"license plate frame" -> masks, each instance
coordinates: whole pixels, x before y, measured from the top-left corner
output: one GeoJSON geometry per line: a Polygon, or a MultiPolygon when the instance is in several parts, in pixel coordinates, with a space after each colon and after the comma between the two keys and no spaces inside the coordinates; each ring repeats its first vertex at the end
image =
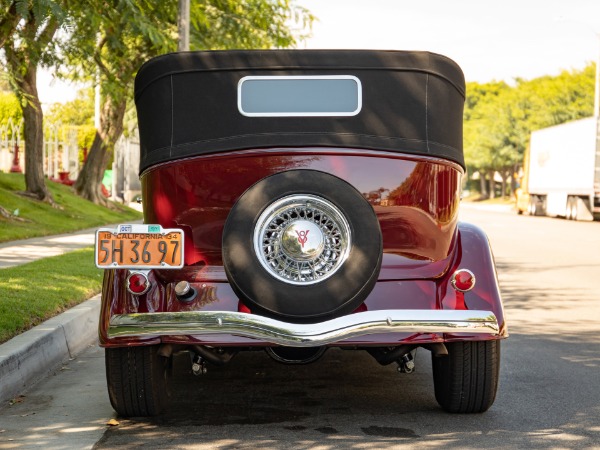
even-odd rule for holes
{"type": "Polygon", "coordinates": [[[161,225],[155,224],[121,224],[114,228],[100,228],[96,231],[95,246],[95,266],[101,269],[135,269],[139,270],[160,269],[181,269],[184,265],[184,233],[182,229],[171,228],[163,229],[161,225]]]}

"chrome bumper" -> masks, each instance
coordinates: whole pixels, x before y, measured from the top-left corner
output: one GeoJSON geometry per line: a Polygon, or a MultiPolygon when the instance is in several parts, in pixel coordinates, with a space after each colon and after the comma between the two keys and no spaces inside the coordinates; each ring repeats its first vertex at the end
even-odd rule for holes
{"type": "Polygon", "coordinates": [[[495,316],[491,311],[471,310],[379,310],[353,314],[314,324],[296,324],[276,320],[253,314],[233,312],[197,312],[145,313],[116,315],[111,318],[108,329],[108,338],[127,337],[151,337],[160,336],[224,334],[256,339],[273,344],[295,347],[309,347],[326,345],[350,338],[379,333],[438,333],[499,334],[499,326],[495,316]]]}

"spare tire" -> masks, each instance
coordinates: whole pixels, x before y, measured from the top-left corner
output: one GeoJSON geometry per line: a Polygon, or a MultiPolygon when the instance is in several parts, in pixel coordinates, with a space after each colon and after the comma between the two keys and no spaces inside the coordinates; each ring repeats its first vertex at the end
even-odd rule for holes
{"type": "Polygon", "coordinates": [[[379,223],[372,207],[354,187],[335,176],[314,170],[292,170],[267,177],[254,184],[236,202],[226,220],[223,236],[223,264],[230,284],[240,299],[252,312],[283,320],[301,323],[322,321],[354,311],[365,300],[377,281],[382,259],[382,238],[379,223]]]}

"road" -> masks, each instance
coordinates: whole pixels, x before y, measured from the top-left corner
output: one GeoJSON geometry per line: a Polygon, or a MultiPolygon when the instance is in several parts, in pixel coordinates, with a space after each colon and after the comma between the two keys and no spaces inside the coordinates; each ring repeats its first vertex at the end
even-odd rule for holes
{"type": "Polygon", "coordinates": [[[500,386],[496,402],[486,414],[452,416],[441,411],[434,400],[429,352],[418,351],[416,373],[399,375],[393,366],[381,367],[367,354],[330,349],[320,361],[312,365],[289,367],[272,362],[263,352],[239,355],[227,366],[210,369],[208,374],[197,378],[183,370],[185,360],[176,359],[172,407],[166,415],[153,420],[119,420],[117,427],[105,425],[114,417],[106,396],[102,350],[93,347],[20,399],[0,410],[0,449],[15,448],[153,448],[242,449],[246,448],[317,449],[348,448],[360,449],[403,448],[497,449],[514,448],[600,448],[600,223],[585,223],[485,211],[464,205],[460,219],[481,225],[488,234],[495,253],[511,338],[503,342],[500,386]]]}

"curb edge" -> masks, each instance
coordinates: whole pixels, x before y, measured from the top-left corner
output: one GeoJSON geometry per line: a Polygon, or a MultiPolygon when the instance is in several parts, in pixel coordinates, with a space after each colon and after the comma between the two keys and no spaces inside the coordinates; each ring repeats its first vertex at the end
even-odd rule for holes
{"type": "Polygon", "coordinates": [[[63,362],[74,357],[88,346],[97,342],[100,305],[100,293],[90,299],[56,316],[0,345],[0,404],[10,400],[35,384],[57,368],[63,362]]]}

